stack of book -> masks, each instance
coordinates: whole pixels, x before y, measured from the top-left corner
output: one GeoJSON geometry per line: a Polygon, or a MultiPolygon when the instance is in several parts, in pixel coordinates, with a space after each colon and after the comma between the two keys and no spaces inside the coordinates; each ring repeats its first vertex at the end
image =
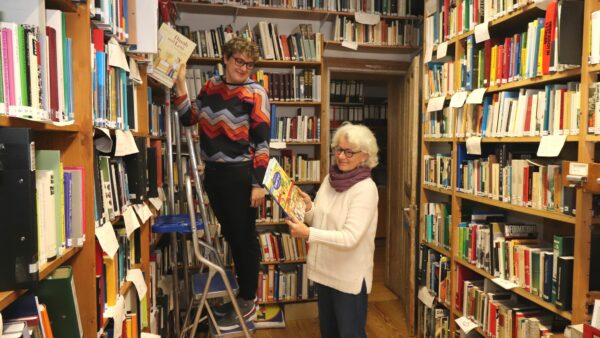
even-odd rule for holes
{"type": "Polygon", "coordinates": [[[423,175],[424,177],[424,183],[430,185],[437,187],[449,189],[451,185],[452,161],[452,157],[448,154],[436,154],[435,156],[429,155],[424,155],[425,170],[423,175]]]}
{"type": "Polygon", "coordinates": [[[380,20],[376,25],[368,25],[356,22],[354,18],[343,16],[336,16],[335,25],[333,34],[334,40],[340,42],[344,41],[353,42],[360,44],[394,46],[417,47],[420,43],[420,29],[417,23],[403,20],[380,20]]]}

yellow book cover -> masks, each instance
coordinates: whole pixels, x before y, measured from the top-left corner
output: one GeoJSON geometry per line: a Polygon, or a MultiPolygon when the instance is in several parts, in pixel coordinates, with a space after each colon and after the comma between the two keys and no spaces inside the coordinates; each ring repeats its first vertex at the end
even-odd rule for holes
{"type": "Polygon", "coordinates": [[[196,46],[196,44],[174,29],[163,23],[160,28],[158,34],[158,50],[153,59],[148,70],[148,75],[167,87],[170,88],[172,87],[180,69],[182,64],[186,63],[196,46]]]}
{"type": "Polygon", "coordinates": [[[302,222],[304,219],[305,205],[304,201],[300,195],[300,190],[287,175],[276,159],[272,158],[269,162],[263,181],[263,185],[276,202],[284,211],[289,216],[293,216],[302,222]]]}

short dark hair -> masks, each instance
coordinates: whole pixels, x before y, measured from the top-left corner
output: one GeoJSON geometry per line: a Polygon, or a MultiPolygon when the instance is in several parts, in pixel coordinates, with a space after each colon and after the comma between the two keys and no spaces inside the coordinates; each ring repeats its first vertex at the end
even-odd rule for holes
{"type": "Polygon", "coordinates": [[[257,45],[252,41],[245,38],[239,37],[235,37],[228,41],[223,47],[223,55],[228,58],[237,53],[241,54],[245,54],[253,59],[255,63],[259,58],[259,49],[257,45]]]}

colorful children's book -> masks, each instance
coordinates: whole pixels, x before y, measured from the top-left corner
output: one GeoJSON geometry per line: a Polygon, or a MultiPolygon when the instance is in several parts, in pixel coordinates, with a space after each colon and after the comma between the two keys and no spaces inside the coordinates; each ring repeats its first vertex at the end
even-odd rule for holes
{"type": "Polygon", "coordinates": [[[272,328],[285,328],[285,322],[284,313],[282,308],[280,304],[263,304],[258,306],[256,313],[256,319],[254,323],[257,329],[272,328]]]}
{"type": "Polygon", "coordinates": [[[287,175],[283,169],[275,158],[271,158],[270,160],[262,183],[276,202],[284,211],[289,217],[293,216],[302,221],[304,220],[305,204],[300,194],[300,190],[287,175]]]}
{"type": "Polygon", "coordinates": [[[186,63],[196,46],[196,44],[174,29],[163,23],[160,28],[158,34],[158,50],[153,59],[147,74],[170,89],[173,85],[175,80],[182,65],[186,63]]]}

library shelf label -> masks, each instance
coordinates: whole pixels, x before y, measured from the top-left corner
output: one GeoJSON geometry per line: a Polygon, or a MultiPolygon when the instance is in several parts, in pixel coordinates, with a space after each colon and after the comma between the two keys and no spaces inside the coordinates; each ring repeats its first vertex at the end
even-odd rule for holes
{"type": "Polygon", "coordinates": [[[141,301],[145,298],[147,291],[147,287],[141,270],[139,269],[130,269],[127,273],[126,280],[133,283],[135,285],[137,292],[139,300],[141,301]]]}
{"type": "Polygon", "coordinates": [[[518,287],[518,285],[505,279],[501,278],[495,278],[491,280],[494,282],[494,283],[507,290],[510,290],[514,288],[518,287]]]}
{"type": "Polygon", "coordinates": [[[429,308],[432,308],[435,298],[429,291],[426,286],[424,286],[419,289],[418,296],[418,298],[423,304],[429,308]]]}
{"type": "Polygon", "coordinates": [[[543,135],[541,139],[540,143],[538,147],[537,154],[538,157],[557,157],[560,153],[566,141],[567,135],[543,135]]]}
{"type": "Polygon", "coordinates": [[[380,17],[378,14],[374,14],[362,12],[355,12],[355,18],[356,22],[367,25],[375,25],[379,23],[380,21],[380,17]]]}
{"type": "Polygon", "coordinates": [[[427,112],[439,111],[443,109],[444,104],[445,100],[445,96],[438,96],[440,97],[436,97],[430,98],[427,107],[427,112]]]}
{"type": "Polygon", "coordinates": [[[436,51],[436,57],[438,60],[443,58],[446,57],[447,53],[448,42],[446,41],[439,44],[436,51]]]}
{"type": "Polygon", "coordinates": [[[474,155],[481,155],[481,137],[477,136],[472,136],[468,138],[467,138],[466,142],[467,154],[474,155]]]}
{"type": "Polygon", "coordinates": [[[478,325],[465,316],[456,319],[455,321],[463,332],[467,334],[478,326],[478,325]]]}
{"type": "Polygon", "coordinates": [[[341,45],[344,47],[354,50],[357,50],[358,48],[358,43],[354,41],[352,41],[344,40],[341,45]]]}
{"type": "Polygon", "coordinates": [[[490,36],[488,26],[488,22],[487,22],[476,25],[474,30],[475,38],[475,42],[478,43],[485,41],[490,39],[490,36]]]}
{"type": "Polygon", "coordinates": [[[118,250],[119,244],[115,234],[113,226],[110,221],[106,221],[103,225],[95,228],[95,233],[101,246],[103,250],[109,257],[113,258],[118,250]]]}
{"type": "Polygon", "coordinates": [[[466,91],[461,91],[454,93],[450,101],[450,107],[453,108],[460,108],[464,106],[466,100],[469,93],[466,91]]]}
{"type": "Polygon", "coordinates": [[[469,95],[466,101],[467,104],[482,104],[483,102],[483,98],[487,88],[483,87],[485,88],[479,88],[472,91],[469,95]]]}
{"type": "Polygon", "coordinates": [[[569,165],[569,175],[578,176],[582,176],[587,177],[588,175],[588,171],[589,167],[587,163],[581,163],[571,162],[569,165]]]}
{"type": "Polygon", "coordinates": [[[134,231],[140,227],[140,223],[134,211],[132,206],[131,205],[127,207],[123,213],[123,215],[126,231],[126,232],[128,238],[134,231]]]}

